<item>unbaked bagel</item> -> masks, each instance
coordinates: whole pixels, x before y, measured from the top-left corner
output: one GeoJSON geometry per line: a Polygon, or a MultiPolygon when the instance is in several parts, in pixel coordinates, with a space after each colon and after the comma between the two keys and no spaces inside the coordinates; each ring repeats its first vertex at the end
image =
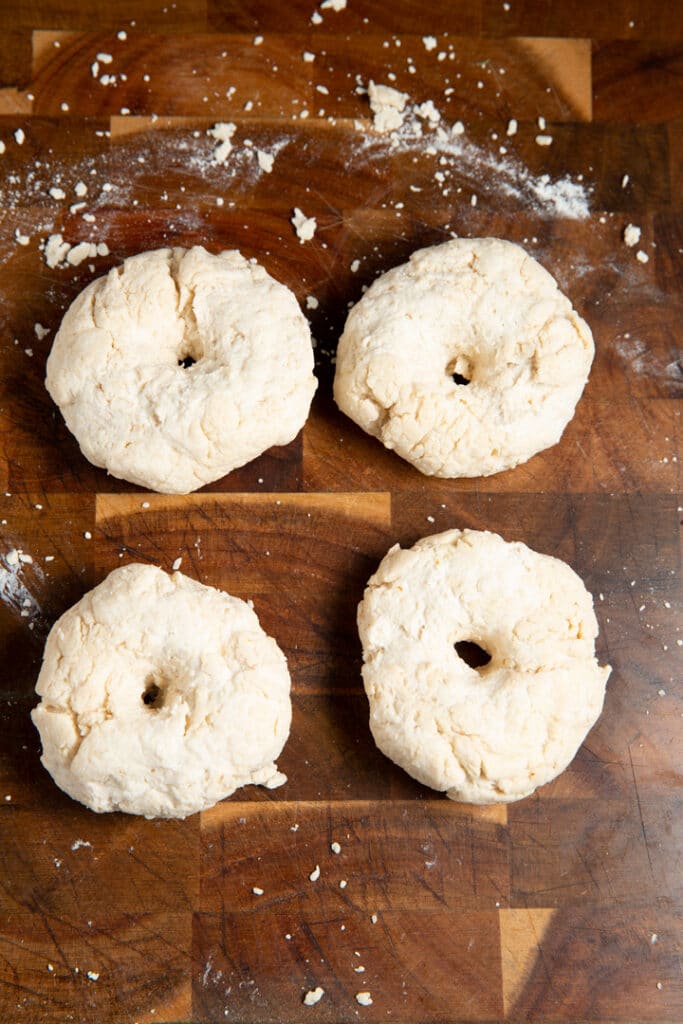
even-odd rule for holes
{"type": "Polygon", "coordinates": [[[116,570],[57,620],[48,637],[36,690],[43,700],[31,713],[43,745],[42,762],[62,790],[94,811],[119,811],[151,817],[183,817],[208,808],[245,784],[279,785],[284,779],[273,764],[287,738],[291,721],[290,682],[285,656],[260,627],[256,614],[246,602],[174,572],[172,576],[151,565],[131,564],[116,570]]]}
{"type": "Polygon", "coordinates": [[[359,425],[424,473],[448,478],[486,476],[517,465],[559,440],[586,383],[594,352],[591,331],[558,288],[552,276],[518,245],[492,238],[456,240],[415,252],[408,262],[380,276],[350,312],[337,351],[334,393],[338,407],[359,425]]]}
{"type": "Polygon", "coordinates": [[[186,493],[217,479],[261,455],[268,447],[289,443],[304,425],[316,385],[309,327],[291,291],[268,275],[262,267],[233,250],[214,255],[200,247],[163,249],[137,254],[86,287],[67,310],[47,363],[46,386],[87,458],[113,475],[162,493],[186,493]]]}
{"type": "Polygon", "coordinates": [[[601,712],[610,667],[599,667],[593,649],[598,630],[591,597],[580,578],[566,563],[489,532],[451,530],[419,540],[410,550],[392,547],[369,582],[357,614],[363,650],[363,678],[370,705],[370,727],[379,749],[416,779],[456,800],[478,804],[517,801],[564,770],[601,712]],[[470,667],[459,655],[454,645],[469,641],[490,655],[490,662],[481,668],[470,667]]]}

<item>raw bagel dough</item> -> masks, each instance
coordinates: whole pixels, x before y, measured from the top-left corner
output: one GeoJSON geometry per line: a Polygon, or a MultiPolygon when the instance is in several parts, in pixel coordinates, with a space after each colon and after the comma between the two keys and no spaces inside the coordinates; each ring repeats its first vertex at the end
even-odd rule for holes
{"type": "Polygon", "coordinates": [[[261,455],[268,447],[289,443],[304,425],[316,385],[309,327],[291,291],[270,277],[262,267],[233,250],[213,255],[200,247],[163,249],[137,254],[86,287],[67,310],[47,363],[46,386],[87,458],[113,475],[163,493],[186,493],[217,479],[261,455]],[[190,356],[196,363],[186,368],[179,364],[190,356]]]}
{"type": "Polygon", "coordinates": [[[586,383],[595,348],[589,326],[578,316],[549,273],[515,243],[491,239],[459,239],[413,253],[409,261],[379,277],[349,314],[337,351],[334,396],[340,410],[425,474],[451,478],[485,476],[516,466],[559,440],[586,383]],[[455,373],[471,382],[467,385],[453,382],[455,373]]]}
{"type": "Polygon", "coordinates": [[[288,737],[291,718],[290,683],[286,660],[274,640],[266,635],[248,603],[174,572],[171,576],[151,565],[131,564],[116,570],[57,620],[48,637],[36,690],[43,700],[31,713],[43,744],[42,762],[62,790],[97,812],[118,810],[150,817],[183,817],[208,808],[246,784],[279,785],[284,779],[273,764],[288,737]]]}
{"type": "Polygon", "coordinates": [[[456,800],[479,804],[514,801],[528,795],[565,769],[601,712],[610,667],[599,667],[593,652],[598,629],[591,596],[568,564],[488,532],[452,530],[420,540],[408,551],[394,545],[371,578],[357,613],[364,657],[363,678],[370,705],[370,727],[378,747],[416,779],[456,800]],[[488,666],[472,669],[457,655],[454,644],[469,639],[492,655],[488,666]]]}

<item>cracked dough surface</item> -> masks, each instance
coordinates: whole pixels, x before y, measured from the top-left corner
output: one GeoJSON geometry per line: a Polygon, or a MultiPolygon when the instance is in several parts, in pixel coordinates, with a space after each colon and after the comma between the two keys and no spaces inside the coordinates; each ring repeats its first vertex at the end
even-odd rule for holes
{"type": "Polygon", "coordinates": [[[286,660],[275,641],[265,634],[248,603],[174,572],[171,576],[156,567],[134,563],[116,570],[57,620],[48,637],[36,690],[42,699],[31,715],[43,741],[42,761],[58,786],[75,799],[98,812],[119,810],[148,817],[184,817],[209,807],[247,784],[279,785],[284,779],[274,763],[288,737],[291,718],[290,681],[286,660]]]}
{"type": "Polygon", "coordinates": [[[334,395],[339,408],[367,432],[426,474],[450,478],[490,475],[515,466],[559,441],[586,383],[595,350],[591,331],[559,290],[553,277],[519,246],[496,238],[456,240],[415,252],[408,262],[379,277],[349,314],[337,351],[334,395]],[[469,380],[467,385],[452,380],[455,373],[469,380]]]}
{"type": "Polygon", "coordinates": [[[560,773],[568,765],[601,712],[610,667],[598,666],[593,647],[598,631],[592,599],[579,576],[565,563],[489,532],[452,530],[420,540],[411,549],[391,548],[370,580],[357,613],[364,658],[363,678],[370,705],[370,729],[379,748],[414,778],[456,800],[485,805],[522,799],[560,773]],[[456,654],[455,643],[471,640],[491,655],[490,663],[479,669],[471,668],[456,654]]]}
{"type": "Polygon", "coordinates": [[[235,250],[213,255],[200,247],[163,249],[137,254],[86,287],[67,310],[47,363],[46,386],[87,459],[120,478],[164,493],[187,493],[251,461],[271,446],[289,444],[305,423],[316,384],[309,327],[292,292],[235,250]],[[197,361],[187,368],[178,364],[189,357],[197,361]]]}

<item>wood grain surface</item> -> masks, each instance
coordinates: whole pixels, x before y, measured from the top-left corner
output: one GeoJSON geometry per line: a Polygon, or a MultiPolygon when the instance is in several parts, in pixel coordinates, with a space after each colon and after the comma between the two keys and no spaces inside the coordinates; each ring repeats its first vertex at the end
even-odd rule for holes
{"type": "Polygon", "coordinates": [[[683,248],[683,7],[675,0],[558,3],[554,0],[397,0],[390,4],[356,0],[312,23],[316,0],[123,0],[0,2],[0,641],[0,1021],[60,1024],[377,1021],[512,1024],[678,1024],[683,1018],[683,592],[681,580],[681,252],[683,248]],[[391,543],[463,526],[490,529],[571,562],[596,597],[599,658],[613,665],[603,714],[565,773],[522,803],[488,809],[457,805],[419,785],[377,752],[369,731],[354,613],[366,581],[391,543]],[[293,727],[280,762],[290,781],[278,791],[250,789],[183,823],[94,814],[59,792],[39,763],[39,740],[29,718],[44,640],[53,621],[111,569],[134,559],[169,568],[178,556],[187,575],[252,600],[262,623],[287,654],[293,682],[293,727]],[[45,361],[64,309],[84,285],[132,253],[164,245],[199,243],[214,251],[238,247],[294,290],[312,323],[320,388],[299,438],[190,497],[150,495],[87,464],[43,387],[45,361]],[[496,235],[520,242],[552,272],[595,331],[596,357],[587,390],[559,445],[509,472],[485,479],[446,482],[423,477],[336,412],[331,396],[335,349],[348,307],[379,272],[452,235],[496,235]],[[448,137],[377,138],[363,90],[370,78],[437,105],[448,137]],[[111,252],[75,266],[48,268],[39,244],[58,231],[70,243],[104,241],[111,252]],[[220,119],[236,123],[235,149],[224,165],[215,165],[207,130],[220,119]],[[318,220],[314,239],[301,245],[289,222],[295,205],[318,220]],[[258,171],[255,148],[276,154],[272,174],[258,171]],[[304,1006],[303,995],[319,985],[326,991],[317,1006],[304,1006]],[[643,231],[634,249],[622,241],[629,222],[643,231]],[[32,558],[12,566],[12,548],[32,558]],[[556,204],[564,180],[571,203],[556,204]]]}

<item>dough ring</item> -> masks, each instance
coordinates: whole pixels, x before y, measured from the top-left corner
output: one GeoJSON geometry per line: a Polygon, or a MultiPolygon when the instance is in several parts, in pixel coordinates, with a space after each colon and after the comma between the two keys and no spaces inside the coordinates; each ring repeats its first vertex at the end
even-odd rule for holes
{"type": "Polygon", "coordinates": [[[286,781],[273,764],[288,737],[291,718],[290,683],[286,660],[274,640],[264,633],[252,608],[243,601],[177,573],[169,575],[153,565],[131,564],[116,570],[57,620],[48,637],[36,690],[43,700],[31,713],[43,745],[42,762],[61,789],[96,812],[119,811],[151,817],[182,818],[210,807],[247,783],[272,787],[286,781]]]}
{"type": "Polygon", "coordinates": [[[257,457],[271,446],[288,444],[304,425],[316,386],[310,330],[292,292],[269,276],[262,267],[233,250],[214,255],[200,247],[163,249],[137,254],[86,287],[67,310],[47,363],[46,386],[87,459],[113,475],[163,493],[186,493],[217,479],[257,457]]]}
{"type": "Polygon", "coordinates": [[[426,474],[449,478],[487,476],[515,466],[559,441],[586,383],[594,352],[591,330],[574,310],[549,273],[515,244],[496,239],[460,239],[413,253],[409,262],[380,276],[350,313],[338,347],[334,391],[337,406],[366,431],[426,474]]]}
{"type": "Polygon", "coordinates": [[[392,547],[369,582],[357,614],[364,659],[363,678],[370,705],[370,727],[378,748],[416,779],[458,801],[483,804],[519,800],[559,774],[568,765],[601,712],[610,668],[598,666],[593,647],[598,630],[591,596],[568,564],[488,532],[452,530],[420,540],[409,550],[392,547]],[[468,640],[491,656],[487,665],[475,669],[459,656],[468,640]]]}

